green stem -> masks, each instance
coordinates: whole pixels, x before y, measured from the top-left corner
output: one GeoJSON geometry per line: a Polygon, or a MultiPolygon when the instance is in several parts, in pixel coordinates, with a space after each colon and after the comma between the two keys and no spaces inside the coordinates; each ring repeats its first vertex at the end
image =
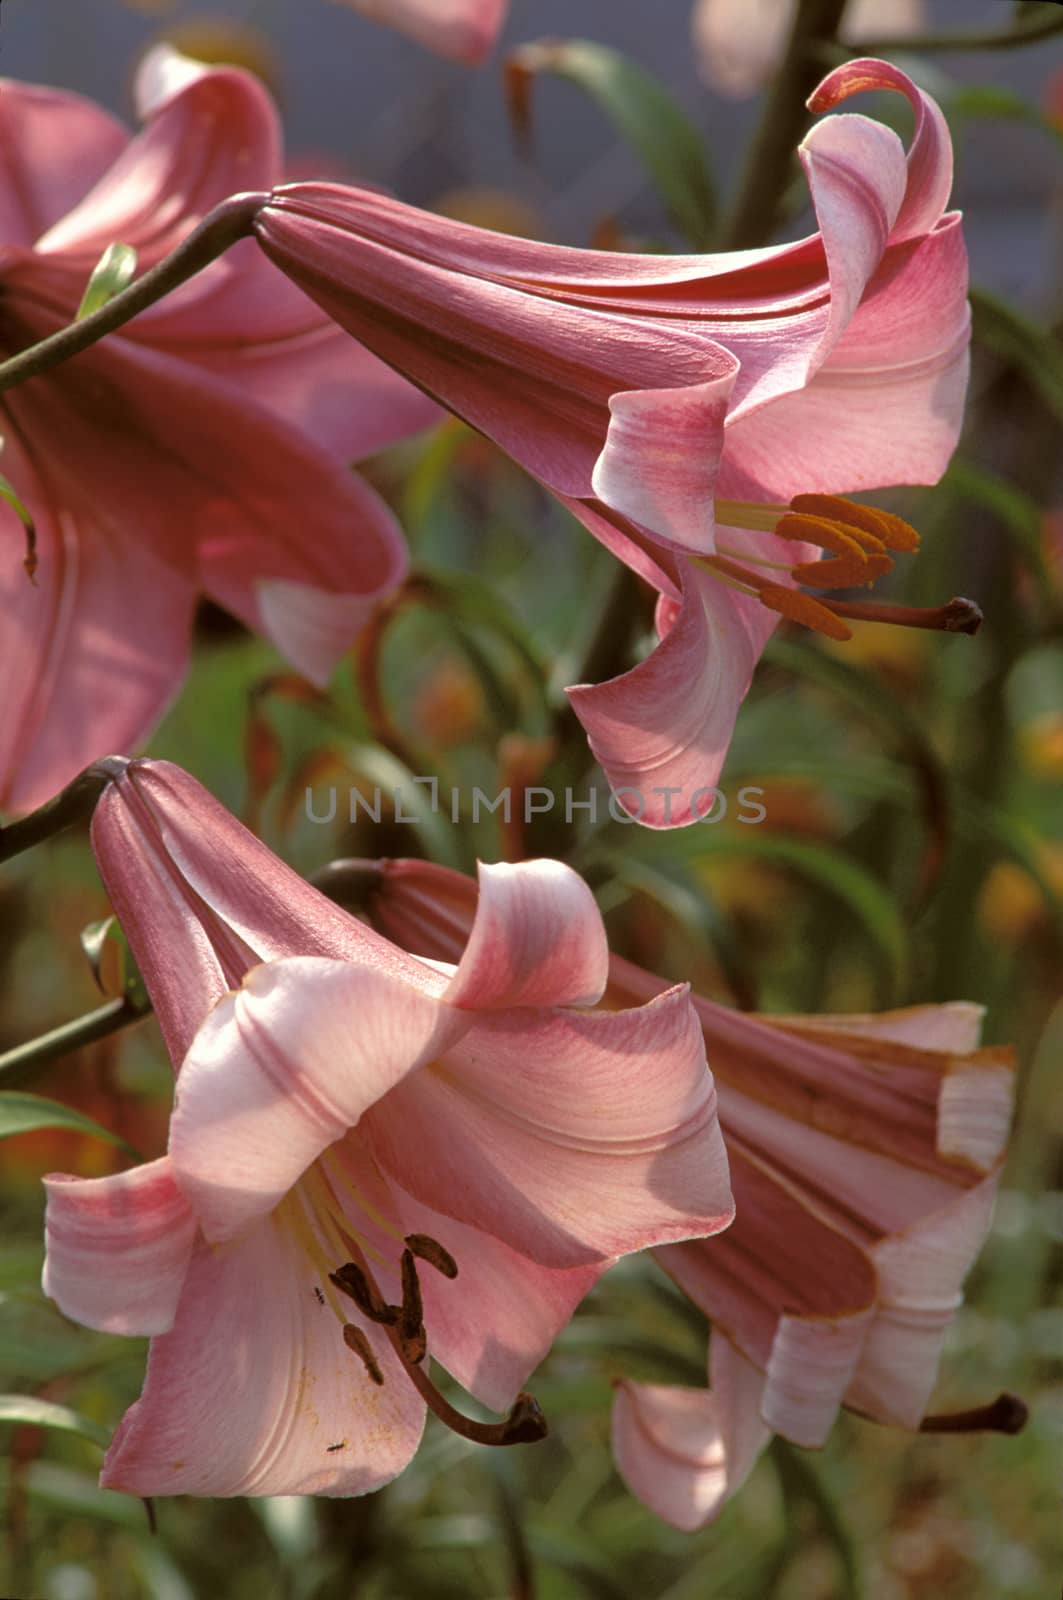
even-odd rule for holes
{"type": "Polygon", "coordinates": [[[75,1051],[109,1036],[148,1014],[147,1010],[124,996],[112,1000],[90,1013],[58,1027],[0,1055],[0,1086],[8,1089],[19,1085],[31,1077],[38,1069],[75,1051]]]}
{"type": "Polygon", "coordinates": [[[211,211],[177,248],[95,313],[72,324],[0,364],[0,392],[37,375],[78,354],[124,324],[198,273],[242,238],[249,236],[256,216],[270,197],[264,192],[232,196],[211,211]]]}
{"type": "Polygon", "coordinates": [[[897,52],[912,54],[928,52],[1004,50],[1018,48],[1063,32],[1063,15],[1056,15],[1023,27],[1004,31],[958,31],[900,36],[862,38],[857,46],[845,47],[850,55],[867,56],[888,55],[897,52]]]}
{"type": "Polygon", "coordinates": [[[740,190],[726,241],[728,248],[743,249],[770,241],[790,182],[793,151],[812,121],[806,105],[822,74],[816,53],[835,41],[845,12],[846,0],[800,0],[785,55],[769,93],[763,116],[750,148],[740,190]]]}
{"type": "Polygon", "coordinates": [[[0,863],[9,860],[71,826],[89,820],[106,786],[120,776],[128,764],[127,757],[109,756],[91,764],[54,798],[27,816],[0,828],[0,863]]]}

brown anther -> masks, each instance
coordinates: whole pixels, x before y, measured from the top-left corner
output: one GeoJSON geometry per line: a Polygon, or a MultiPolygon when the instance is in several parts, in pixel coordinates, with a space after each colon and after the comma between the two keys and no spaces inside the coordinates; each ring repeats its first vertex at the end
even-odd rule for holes
{"type": "Polygon", "coordinates": [[[412,1234],[405,1237],[405,1243],[415,1256],[431,1265],[444,1276],[449,1279],[455,1279],[459,1273],[457,1263],[447,1250],[432,1237],[424,1234],[412,1234]]]}
{"type": "Polygon", "coordinates": [[[37,588],[36,575],[39,565],[37,550],[37,538],[35,526],[32,520],[24,524],[25,532],[26,553],[23,562],[24,571],[31,584],[37,588]]]}
{"type": "Polygon", "coordinates": [[[1012,1435],[1018,1434],[1025,1427],[1029,1414],[1029,1408],[1021,1398],[1004,1392],[993,1403],[964,1412],[940,1414],[925,1417],[920,1425],[920,1431],[930,1433],[967,1433],[988,1431],[1012,1435]]]}
{"type": "Polygon", "coordinates": [[[353,1324],[343,1324],[343,1336],[346,1347],[359,1356],[363,1363],[367,1373],[373,1383],[378,1386],[384,1386],[384,1376],[374,1353],[364,1332],[353,1324]]]}
{"type": "Polygon", "coordinates": [[[421,1363],[427,1351],[427,1340],[423,1320],[423,1307],[420,1286],[413,1252],[408,1248],[403,1251],[401,1262],[403,1298],[397,1330],[404,1354],[410,1362],[421,1363]]]}
{"type": "Polygon", "coordinates": [[[352,1262],[347,1262],[328,1278],[335,1286],[352,1299],[365,1316],[376,1323],[392,1326],[398,1323],[401,1315],[401,1308],[387,1304],[371,1284],[362,1269],[352,1262]]]}
{"type": "Polygon", "coordinates": [[[805,594],[801,590],[777,585],[765,585],[758,590],[757,597],[764,605],[790,620],[800,623],[837,641],[844,642],[852,638],[851,631],[826,604],[805,594]]]}
{"type": "Polygon", "coordinates": [[[793,512],[834,520],[843,524],[852,535],[858,530],[871,535],[889,549],[902,553],[918,550],[920,540],[917,531],[901,518],[880,508],[863,506],[845,497],[820,494],[802,494],[794,497],[789,504],[793,512]]]}

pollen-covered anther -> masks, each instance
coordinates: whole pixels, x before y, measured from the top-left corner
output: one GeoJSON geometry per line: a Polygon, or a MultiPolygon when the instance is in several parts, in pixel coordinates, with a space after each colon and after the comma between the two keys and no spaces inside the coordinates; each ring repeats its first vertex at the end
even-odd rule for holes
{"type": "Polygon", "coordinates": [[[415,1256],[431,1265],[444,1276],[450,1280],[458,1276],[458,1266],[454,1258],[440,1243],[430,1236],[423,1234],[411,1234],[405,1237],[405,1243],[415,1256]]]}
{"type": "Polygon", "coordinates": [[[837,556],[822,560],[795,564],[791,570],[794,577],[799,583],[823,589],[847,588],[863,585],[871,586],[878,578],[890,570],[892,563],[888,557],[874,555],[857,560],[849,556],[837,556]]]}
{"type": "Polygon", "coordinates": [[[403,1251],[401,1262],[401,1273],[403,1292],[401,1311],[397,1326],[397,1332],[404,1354],[409,1361],[416,1363],[423,1361],[427,1351],[427,1340],[423,1317],[423,1307],[419,1280],[412,1250],[408,1248],[403,1251]]]}
{"type": "Polygon", "coordinates": [[[329,1281],[355,1302],[361,1312],[372,1321],[387,1326],[394,1326],[399,1322],[403,1308],[386,1303],[370,1282],[365,1272],[355,1262],[348,1262],[329,1275],[329,1281]]]}
{"type": "Polygon", "coordinates": [[[757,592],[757,598],[766,606],[789,620],[795,621],[839,642],[844,642],[852,638],[852,632],[826,604],[796,589],[780,585],[764,585],[757,592]]]}
{"type": "Polygon", "coordinates": [[[346,1346],[361,1359],[368,1375],[375,1385],[383,1386],[385,1380],[380,1366],[364,1332],[353,1324],[343,1324],[343,1336],[346,1346]]]}
{"type": "Polygon", "coordinates": [[[900,553],[914,552],[919,548],[920,538],[917,530],[899,516],[876,507],[861,505],[844,497],[820,494],[802,494],[794,497],[789,504],[791,512],[841,524],[853,539],[863,533],[872,537],[887,549],[900,553]]]}

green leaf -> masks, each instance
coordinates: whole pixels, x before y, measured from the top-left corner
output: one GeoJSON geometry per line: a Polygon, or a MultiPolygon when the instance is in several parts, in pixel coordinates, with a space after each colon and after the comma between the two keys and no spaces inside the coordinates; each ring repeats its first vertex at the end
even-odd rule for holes
{"type": "Polygon", "coordinates": [[[77,1434],[106,1449],[111,1443],[111,1432],[93,1420],[65,1406],[29,1395],[9,1394],[0,1396],[0,1423],[37,1426],[77,1434]]]}
{"type": "Polygon", "coordinates": [[[1002,358],[1018,367],[1030,385],[1063,425],[1063,344],[1046,328],[1040,326],[1006,301],[983,290],[972,290],[970,296],[974,316],[973,337],[1002,358]]]}
{"type": "Polygon", "coordinates": [[[132,279],[137,266],[137,253],[134,248],[118,242],[109,245],[93,270],[74,319],[79,321],[99,310],[127,287],[132,279]]]}
{"type": "Polygon", "coordinates": [[[988,509],[1012,538],[1020,556],[1035,581],[1045,603],[1054,609],[1056,605],[1054,582],[1046,563],[1042,535],[1043,514],[1035,501],[1020,489],[972,462],[960,459],[954,460],[940,486],[941,491],[951,490],[962,499],[972,501],[988,509]]]}
{"type": "Polygon", "coordinates": [[[802,1503],[813,1508],[826,1538],[833,1548],[842,1571],[843,1587],[838,1590],[838,1600],[864,1600],[866,1593],[857,1545],[807,1453],[776,1437],[769,1448],[777,1470],[792,1522],[797,1524],[792,1512],[802,1503]]]}
{"type": "Polygon", "coordinates": [[[1044,113],[1025,96],[1002,84],[957,84],[945,95],[945,107],[950,119],[986,119],[1020,121],[1046,134],[1063,146],[1063,128],[1044,113]]]}
{"type": "Polygon", "coordinates": [[[119,1136],[71,1108],[43,1097],[18,1091],[0,1091],[0,1138],[48,1128],[56,1128],[79,1132],[105,1141],[121,1148],[138,1159],[137,1152],[119,1136]]]}
{"type": "Polygon", "coordinates": [[[535,74],[548,71],[573,82],[591,97],[638,154],[667,205],[673,220],[695,247],[705,249],[713,242],[717,212],[714,186],[699,133],[685,113],[655,78],[614,50],[592,41],[546,39],[525,44],[512,53],[506,62],[506,85],[511,118],[519,132],[531,132],[531,87],[535,74]]]}

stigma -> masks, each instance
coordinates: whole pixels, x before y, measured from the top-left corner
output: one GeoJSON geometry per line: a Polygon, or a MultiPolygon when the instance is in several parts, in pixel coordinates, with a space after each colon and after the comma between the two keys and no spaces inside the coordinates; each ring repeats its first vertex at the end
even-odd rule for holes
{"type": "Polygon", "coordinates": [[[817,545],[823,553],[821,560],[788,562],[764,558],[729,547],[722,536],[714,554],[691,558],[700,568],[786,618],[842,643],[853,636],[846,620],[865,620],[949,632],[976,633],[982,622],[981,609],[971,600],[957,597],[941,607],[927,608],[841,601],[806,592],[870,586],[892,569],[894,555],[918,551],[920,540],[917,531],[897,515],[834,495],[801,493],[784,506],[721,499],[716,502],[716,520],[722,535],[730,528],[771,535],[781,540],[817,545]]]}

